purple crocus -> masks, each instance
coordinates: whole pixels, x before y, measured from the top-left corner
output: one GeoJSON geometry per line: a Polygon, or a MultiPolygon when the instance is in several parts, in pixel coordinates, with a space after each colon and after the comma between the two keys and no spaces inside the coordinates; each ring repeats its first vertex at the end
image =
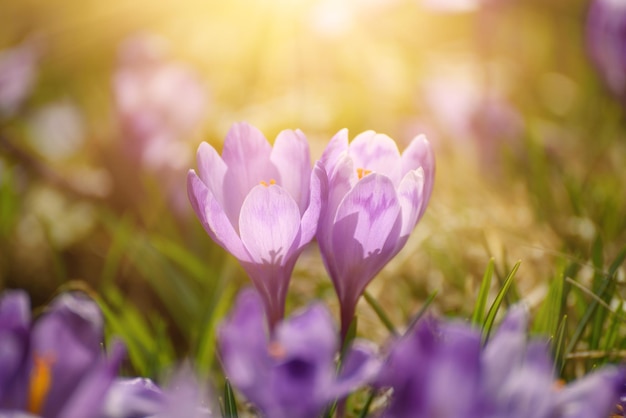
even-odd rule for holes
{"type": "Polygon", "coordinates": [[[592,60],[607,86],[613,94],[626,104],[626,1],[620,0],[593,0],[590,4],[587,19],[587,39],[588,47],[592,60]]]}
{"type": "Polygon", "coordinates": [[[0,416],[18,415],[27,412],[33,416],[75,418],[101,417],[100,413],[105,395],[113,382],[124,353],[122,345],[114,345],[109,358],[103,355],[101,347],[103,339],[103,318],[97,306],[93,301],[78,293],[66,293],[56,298],[45,313],[31,325],[28,299],[25,293],[18,291],[10,291],[3,294],[0,304],[0,416]]]}
{"type": "Polygon", "coordinates": [[[429,143],[423,135],[415,138],[401,156],[394,141],[387,136],[370,131],[359,134],[349,145],[348,133],[345,128],[335,135],[323,153],[320,163],[328,177],[327,202],[322,208],[317,234],[319,245],[325,265],[334,285],[340,302],[342,335],[345,336],[354,315],[357,302],[368,283],[403,247],[412,231],[424,213],[432,191],[435,168],[434,156],[429,143]]]}
{"type": "Polygon", "coordinates": [[[527,313],[523,307],[518,306],[511,309],[493,338],[483,348],[480,331],[460,322],[446,322],[432,318],[423,319],[403,337],[394,342],[378,380],[380,386],[393,388],[391,402],[382,417],[389,418],[463,417],[470,418],[605,418],[615,406],[626,375],[623,369],[607,367],[563,387],[555,378],[548,342],[541,340],[527,340],[527,313]]]}
{"type": "Polygon", "coordinates": [[[232,254],[239,260],[263,298],[269,323],[271,328],[283,317],[285,300],[290,277],[297,258],[306,244],[314,237],[322,201],[322,190],[325,185],[324,172],[318,167],[311,169],[308,143],[303,132],[286,130],[280,133],[272,147],[260,131],[245,123],[238,123],[231,128],[227,135],[221,157],[211,145],[202,142],[197,153],[198,173],[190,169],[188,176],[188,195],[194,210],[205,229],[212,239],[232,254]]]}
{"type": "Polygon", "coordinates": [[[126,150],[144,166],[156,172],[164,170],[184,170],[188,165],[190,157],[189,144],[184,142],[199,127],[205,111],[207,99],[204,87],[195,73],[184,64],[174,62],[169,59],[165,40],[153,35],[142,34],[131,37],[122,44],[119,52],[118,65],[113,77],[113,90],[116,107],[125,139],[126,150]]]}
{"type": "Polygon", "coordinates": [[[251,290],[243,290],[238,297],[232,313],[219,329],[218,340],[225,375],[231,382],[266,418],[316,418],[329,403],[348,394],[371,380],[378,372],[380,364],[370,347],[364,343],[357,342],[348,350],[338,375],[335,361],[339,347],[338,337],[330,314],[324,306],[317,304],[277,324],[273,334],[268,333],[263,320],[263,304],[258,294],[251,290]]]}

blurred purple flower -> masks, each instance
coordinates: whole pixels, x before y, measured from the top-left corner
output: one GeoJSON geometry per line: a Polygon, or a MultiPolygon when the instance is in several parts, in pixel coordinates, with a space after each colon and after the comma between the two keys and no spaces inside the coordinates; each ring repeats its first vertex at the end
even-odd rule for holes
{"type": "Polygon", "coordinates": [[[138,159],[146,167],[156,171],[164,169],[184,169],[188,164],[191,155],[188,144],[184,142],[200,125],[206,106],[206,95],[203,86],[194,72],[186,66],[168,60],[165,42],[156,36],[141,35],[130,38],[121,46],[118,59],[118,66],[113,78],[113,91],[116,105],[128,149],[134,158],[138,159]]]}
{"type": "Polygon", "coordinates": [[[251,290],[245,290],[240,293],[230,316],[219,328],[218,339],[222,362],[226,376],[239,391],[262,412],[263,416],[273,418],[317,418],[328,404],[336,399],[344,397],[359,387],[369,382],[378,372],[380,364],[372,349],[364,343],[357,342],[348,350],[338,375],[335,361],[339,347],[339,340],[330,314],[322,304],[316,304],[278,324],[271,338],[264,327],[262,302],[257,293],[251,290]]]}
{"type": "Polygon", "coordinates": [[[426,209],[432,191],[435,169],[434,157],[429,143],[423,135],[415,138],[401,156],[394,141],[387,136],[370,131],[359,134],[349,145],[348,132],[344,129],[334,136],[323,153],[320,163],[328,178],[327,203],[322,206],[317,234],[318,241],[324,262],[335,287],[341,306],[341,329],[344,337],[353,318],[357,302],[368,283],[402,248],[426,209]]]}
{"type": "Polygon", "coordinates": [[[620,0],[593,0],[590,5],[587,18],[587,39],[588,47],[592,60],[604,81],[612,93],[626,105],[626,1],[620,0]]]}
{"type": "Polygon", "coordinates": [[[112,384],[125,351],[121,345],[114,345],[109,359],[104,356],[101,347],[103,339],[103,320],[100,310],[93,301],[78,293],[65,293],[54,300],[48,310],[31,327],[28,298],[25,293],[18,291],[8,291],[3,294],[0,304],[0,414],[15,415],[24,412],[48,418],[77,418],[100,417],[104,397],[112,384]]]}
{"type": "Polygon", "coordinates": [[[175,418],[179,417],[192,418],[215,418],[220,416],[208,408],[209,404],[202,386],[198,384],[192,371],[187,367],[182,367],[174,376],[163,391],[149,379],[140,378],[116,380],[107,396],[103,414],[107,418],[141,418],[145,417],[158,418],[175,418]]]}
{"type": "Polygon", "coordinates": [[[245,123],[234,124],[227,135],[221,157],[211,145],[202,142],[197,153],[198,174],[190,169],[188,176],[188,195],[195,212],[210,237],[239,260],[262,297],[266,308],[270,328],[283,317],[285,300],[290,277],[297,258],[306,244],[314,237],[321,205],[321,189],[326,185],[322,170],[317,166],[312,171],[307,140],[301,131],[282,131],[272,147],[260,131],[245,123]]]}
{"type": "Polygon", "coordinates": [[[36,47],[33,43],[27,41],[21,45],[0,52],[0,116],[12,116],[19,108],[31,92],[36,79],[37,71],[38,52],[36,47]]]}
{"type": "Polygon", "coordinates": [[[438,321],[432,318],[423,319],[406,335],[394,343],[377,382],[380,386],[393,388],[391,402],[383,416],[387,418],[457,417],[474,418],[606,418],[617,402],[619,392],[625,381],[625,370],[616,368],[605,368],[563,387],[556,381],[548,343],[540,340],[527,341],[527,312],[522,306],[518,306],[511,309],[494,336],[483,349],[480,332],[463,323],[438,321]]]}

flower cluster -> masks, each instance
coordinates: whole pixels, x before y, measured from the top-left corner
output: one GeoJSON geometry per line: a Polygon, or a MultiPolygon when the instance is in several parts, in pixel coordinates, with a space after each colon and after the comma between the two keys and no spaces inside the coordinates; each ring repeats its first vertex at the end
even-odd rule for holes
{"type": "Polygon", "coordinates": [[[333,137],[319,161],[311,168],[308,145],[302,131],[282,131],[272,146],[255,127],[242,123],[233,126],[226,138],[222,155],[205,142],[198,148],[198,172],[188,171],[188,193],[192,206],[209,236],[239,260],[257,289],[242,291],[232,311],[218,331],[218,343],[225,375],[264,418],[315,418],[336,401],[340,417],[344,398],[358,388],[369,384],[380,389],[392,389],[389,404],[374,415],[389,418],[454,417],[485,418],[524,417],[552,418],[603,417],[610,413],[626,380],[626,372],[619,368],[606,368],[564,387],[555,378],[549,348],[545,341],[527,341],[527,313],[521,306],[511,310],[492,339],[484,346],[482,333],[463,323],[442,321],[429,317],[418,322],[407,334],[390,343],[386,356],[378,355],[369,343],[347,339],[358,299],[370,281],[403,246],[423,214],[432,192],[435,166],[432,150],[426,138],[418,135],[401,155],[392,138],[370,131],[360,134],[350,143],[345,129],[333,137]],[[287,290],[296,259],[305,245],[315,237],[340,302],[341,332],[337,334],[330,314],[321,304],[316,304],[283,320],[287,290]]]}

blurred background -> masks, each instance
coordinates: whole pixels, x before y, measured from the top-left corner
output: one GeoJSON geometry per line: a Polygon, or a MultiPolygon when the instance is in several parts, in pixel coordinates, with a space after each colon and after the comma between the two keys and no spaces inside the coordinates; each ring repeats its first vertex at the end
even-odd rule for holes
{"type": "MultiPolygon", "coordinates": [[[[626,6],[624,1],[540,0],[185,0],[146,1],[0,0],[0,288],[26,288],[37,308],[61,290],[78,288],[90,292],[104,309],[111,335],[121,335],[129,346],[130,368],[151,377],[184,356],[192,356],[203,374],[213,369],[215,326],[228,310],[234,293],[249,282],[237,262],[206,235],[187,202],[185,178],[199,143],[206,140],[219,150],[231,123],[244,120],[260,128],[271,142],[282,129],[301,129],[310,140],[313,158],[319,157],[326,143],[340,128],[349,127],[351,138],[368,128],[392,136],[402,150],[416,134],[425,133],[436,150],[437,176],[430,206],[406,247],[368,287],[398,328],[404,326],[430,296],[436,294],[431,309],[447,315],[469,317],[489,259],[494,259],[493,297],[517,260],[523,262],[504,303],[524,300],[537,316],[536,332],[564,335],[566,372],[574,376],[600,361],[615,360],[626,343],[622,306],[626,233],[626,135],[623,104],[626,73],[626,6]]],[[[337,301],[314,244],[297,263],[289,294],[288,312],[321,297],[336,311],[337,301]]],[[[369,306],[359,305],[359,333],[382,343],[389,335],[369,306]]]]}

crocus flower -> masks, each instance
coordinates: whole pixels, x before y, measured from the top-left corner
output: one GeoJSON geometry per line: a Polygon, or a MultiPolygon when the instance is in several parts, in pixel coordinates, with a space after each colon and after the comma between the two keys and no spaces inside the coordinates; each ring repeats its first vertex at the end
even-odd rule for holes
{"type": "Polygon", "coordinates": [[[620,390],[625,381],[624,369],[607,367],[565,386],[556,380],[548,343],[542,340],[527,340],[527,312],[519,305],[511,310],[492,339],[482,348],[480,332],[463,323],[438,321],[432,318],[422,320],[404,336],[394,343],[378,380],[379,385],[393,388],[391,402],[382,416],[388,418],[456,417],[473,418],[605,418],[616,405],[620,390]]]}
{"type": "Polygon", "coordinates": [[[316,304],[278,324],[273,335],[268,333],[263,320],[263,304],[258,294],[250,289],[240,292],[230,317],[220,326],[218,337],[222,363],[227,377],[236,388],[268,418],[316,418],[329,403],[336,399],[345,397],[352,391],[365,384],[378,373],[380,364],[370,347],[364,343],[357,342],[348,350],[338,376],[335,361],[339,347],[338,337],[330,314],[324,306],[316,304]]]}
{"type": "Polygon", "coordinates": [[[317,235],[319,245],[325,265],[335,287],[341,306],[342,333],[344,337],[354,315],[357,301],[367,285],[392,257],[400,251],[425,210],[432,191],[435,167],[434,157],[430,145],[424,136],[416,137],[401,156],[394,141],[387,136],[370,131],[359,134],[349,145],[348,132],[344,129],[335,135],[323,153],[320,163],[328,178],[327,203],[322,206],[317,235]]]}
{"type": "Polygon", "coordinates": [[[157,172],[164,169],[184,169],[188,164],[190,155],[188,144],[184,142],[200,125],[206,106],[206,94],[203,86],[194,72],[184,64],[173,62],[168,59],[164,40],[156,36],[138,35],[128,39],[120,48],[117,68],[113,77],[113,91],[117,110],[128,151],[147,168],[157,172]]]}
{"type": "Polygon", "coordinates": [[[161,389],[149,379],[137,378],[117,379],[108,393],[103,414],[107,418],[137,418],[141,417],[162,418],[175,418],[179,417],[192,418],[215,418],[219,416],[208,408],[209,403],[204,390],[188,367],[184,367],[177,371],[165,389],[161,389]]]}
{"type": "Polygon", "coordinates": [[[321,203],[321,189],[325,184],[322,170],[318,167],[311,169],[308,143],[302,132],[286,130],[280,133],[272,147],[259,130],[245,123],[234,124],[228,132],[221,157],[211,145],[202,142],[197,152],[198,174],[193,170],[189,170],[187,186],[188,195],[194,210],[205,229],[212,239],[236,257],[245,269],[264,301],[270,328],[283,317],[287,287],[298,255],[315,234],[321,203]]]}
{"type": "Polygon", "coordinates": [[[103,318],[96,304],[91,300],[77,293],[66,293],[57,298],[46,313],[31,325],[29,312],[28,299],[23,291],[4,292],[0,304],[0,399],[0,416],[20,416],[26,413],[47,418],[79,418],[100,417],[104,397],[112,384],[124,353],[123,347],[117,344],[113,348],[109,359],[104,356],[101,349],[103,338],[103,318]]]}
{"type": "Polygon", "coordinates": [[[590,4],[587,19],[587,40],[589,52],[594,64],[610,91],[626,105],[626,0],[593,0],[590,4]]]}
{"type": "Polygon", "coordinates": [[[32,42],[26,42],[23,44],[0,52],[0,116],[12,116],[20,107],[31,91],[35,82],[37,71],[38,50],[32,42]]]}

